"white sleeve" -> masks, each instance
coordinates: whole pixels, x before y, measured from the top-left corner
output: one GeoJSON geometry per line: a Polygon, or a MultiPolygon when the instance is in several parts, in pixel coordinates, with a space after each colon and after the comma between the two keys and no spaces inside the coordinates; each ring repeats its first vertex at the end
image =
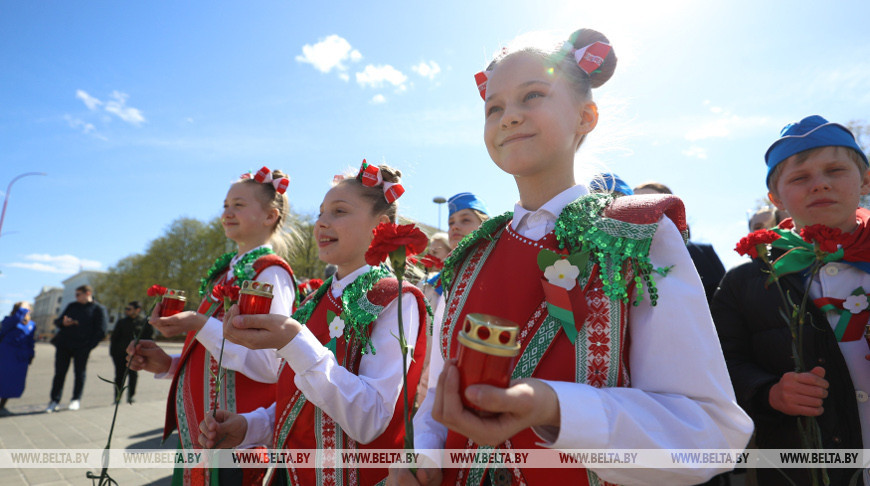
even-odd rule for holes
{"type": "Polygon", "coordinates": [[[251,412],[241,414],[245,419],[247,423],[247,429],[246,434],[241,444],[237,448],[249,448],[261,445],[272,446],[273,442],[273,434],[275,421],[276,403],[272,403],[268,408],[261,407],[251,412]]]}
{"type": "MultiPolygon", "coordinates": [[[[265,383],[273,383],[277,382],[281,361],[274,349],[251,350],[240,345],[227,341],[224,345],[224,353],[222,361],[222,367],[237,371],[254,380],[265,383]]],[[[287,316],[291,316],[295,293],[289,273],[278,265],[265,268],[257,277],[258,281],[273,284],[273,296],[270,313],[287,316]]],[[[223,324],[220,320],[210,317],[201,330],[197,333],[196,338],[214,357],[219,357],[223,335],[223,324]]]]}
{"type": "MultiPolygon", "coordinates": [[[[674,266],[667,276],[653,275],[658,292],[657,306],[651,306],[646,292],[639,306],[631,308],[629,319],[631,387],[597,388],[582,384],[546,381],[557,393],[561,411],[561,423],[557,438],[544,446],[560,449],[744,449],[753,430],[752,421],[737,404],[718,339],[698,274],[675,225],[669,218],[662,218],[654,237],[649,256],[654,268],[674,266]],[[569,413],[580,409],[584,413],[569,413]]],[[[690,469],[590,468],[605,481],[622,484],[697,484],[732,467],[725,466],[719,469],[707,468],[690,469]]]]}
{"type": "MultiPolygon", "coordinates": [[[[361,357],[359,376],[352,373],[340,365],[333,354],[319,342],[307,327],[303,327],[299,334],[277,353],[284,357],[295,373],[295,384],[308,400],[320,408],[336,421],[349,436],[360,443],[365,444],[377,438],[388,427],[401,392],[403,377],[401,362],[401,352],[396,337],[398,330],[398,298],[385,307],[374,323],[371,338],[376,354],[367,353],[361,357]]],[[[403,325],[407,342],[416,343],[419,315],[416,298],[411,294],[405,294],[402,299],[403,313],[403,325]]]]}
{"type": "MultiPolygon", "coordinates": [[[[431,413],[434,401],[438,379],[444,367],[444,362],[441,347],[441,333],[443,316],[445,311],[447,298],[445,293],[438,301],[434,314],[433,322],[432,343],[429,350],[429,386],[426,396],[417,411],[413,420],[414,430],[414,446],[417,451],[444,449],[448,430],[445,426],[432,418],[431,413]]],[[[441,457],[428,457],[440,468],[442,464],[441,457]]]]}
{"type": "Polygon", "coordinates": [[[170,355],[171,359],[171,363],[170,367],[166,372],[162,373],[158,373],[154,375],[154,379],[172,379],[174,376],[179,364],[180,360],[180,354],[174,354],[170,355]]]}

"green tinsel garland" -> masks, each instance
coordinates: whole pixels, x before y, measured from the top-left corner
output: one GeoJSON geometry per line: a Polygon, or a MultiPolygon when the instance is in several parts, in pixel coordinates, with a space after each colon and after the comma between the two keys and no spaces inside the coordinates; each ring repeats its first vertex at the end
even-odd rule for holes
{"type": "MultiPolygon", "coordinates": [[[[367,331],[368,326],[379,316],[381,308],[368,301],[367,294],[379,280],[392,276],[391,271],[383,265],[378,267],[373,267],[367,272],[359,276],[350,284],[346,287],[341,296],[342,306],[341,318],[345,323],[344,337],[346,341],[350,341],[355,335],[361,344],[361,350],[363,354],[370,352],[376,355],[376,351],[371,343],[367,331]]],[[[332,277],[329,278],[301,308],[296,311],[292,318],[305,325],[322,297],[331,285],[332,277]]]]}
{"type": "MultiPolygon", "coordinates": [[[[270,247],[262,247],[247,253],[239,260],[233,268],[233,272],[238,282],[253,279],[256,273],[253,267],[253,263],[262,256],[275,253],[270,247]]],[[[206,277],[201,279],[199,291],[200,296],[204,296],[208,294],[209,290],[209,283],[218,277],[221,273],[225,271],[231,261],[237,252],[230,252],[224,254],[217,258],[215,262],[209,269],[206,277]]]]}
{"type": "MultiPolygon", "coordinates": [[[[639,304],[646,287],[652,305],[656,304],[658,296],[655,284],[650,275],[654,270],[649,258],[650,247],[657,224],[640,225],[623,222],[600,216],[614,198],[611,194],[595,194],[584,195],[565,207],[557,219],[554,232],[560,248],[575,252],[585,249],[590,250],[590,260],[600,265],[600,276],[605,294],[610,298],[628,301],[628,283],[622,279],[628,264],[634,270],[637,298],[633,305],[639,304]]],[[[489,239],[513,217],[512,212],[507,212],[483,223],[479,229],[464,238],[446,260],[441,275],[443,287],[448,290],[457,267],[467,256],[471,249],[482,239],[489,239]]]]}

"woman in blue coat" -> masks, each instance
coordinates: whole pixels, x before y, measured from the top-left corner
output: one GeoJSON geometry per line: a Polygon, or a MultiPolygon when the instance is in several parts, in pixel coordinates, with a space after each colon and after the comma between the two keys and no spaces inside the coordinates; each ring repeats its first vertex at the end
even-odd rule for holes
{"type": "Polygon", "coordinates": [[[4,318],[0,327],[0,370],[4,370],[0,377],[0,417],[12,415],[5,407],[8,398],[19,398],[24,392],[27,371],[35,353],[35,323],[30,320],[30,304],[26,302],[19,302],[14,305],[11,314],[4,318]]]}

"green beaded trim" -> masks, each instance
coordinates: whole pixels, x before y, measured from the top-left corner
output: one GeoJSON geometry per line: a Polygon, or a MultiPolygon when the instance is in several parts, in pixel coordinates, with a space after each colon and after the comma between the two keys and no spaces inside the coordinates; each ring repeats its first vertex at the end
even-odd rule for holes
{"type": "MultiPolygon", "coordinates": [[[[628,302],[628,289],[631,283],[623,278],[628,270],[633,270],[637,296],[634,305],[638,305],[646,288],[652,305],[656,305],[658,296],[655,284],[651,276],[654,271],[649,258],[649,250],[658,224],[634,224],[601,216],[604,210],[615,198],[610,194],[595,193],[582,196],[564,208],[555,223],[555,235],[560,249],[566,249],[573,253],[584,249],[590,251],[590,262],[598,263],[604,293],[608,298],[628,302]]],[[[465,260],[470,250],[483,238],[492,239],[494,233],[512,218],[512,212],[507,212],[483,223],[479,229],[464,238],[446,260],[441,275],[442,283],[445,289],[449,289],[458,264],[465,260]]]]}
{"type": "Polygon", "coordinates": [[[441,274],[442,288],[449,289],[457,265],[465,260],[468,253],[481,239],[485,238],[490,240],[494,237],[492,235],[513,217],[513,213],[509,211],[503,214],[490,219],[482,223],[480,227],[472,233],[463,238],[445,260],[441,274]]]}
{"type": "Polygon", "coordinates": [[[371,343],[367,331],[368,326],[378,317],[379,313],[371,313],[372,307],[364,308],[359,305],[361,301],[367,300],[367,294],[379,280],[392,276],[392,272],[385,266],[381,265],[372,269],[355,279],[344,291],[341,297],[343,310],[342,318],[345,322],[345,337],[348,342],[355,337],[360,341],[362,355],[370,352],[376,355],[376,351],[371,343]]]}
{"type": "MultiPolygon", "coordinates": [[[[393,275],[388,268],[383,266],[373,267],[367,272],[359,276],[350,284],[346,287],[341,296],[342,308],[341,318],[345,322],[344,337],[347,342],[356,337],[361,344],[361,351],[364,355],[369,352],[376,355],[376,351],[371,343],[366,329],[379,315],[383,307],[372,303],[367,299],[367,294],[379,280],[393,275]]],[[[292,318],[305,325],[324,294],[330,289],[333,277],[329,277],[312,296],[308,298],[304,305],[293,314],[292,318]]]]}
{"type": "Polygon", "coordinates": [[[556,222],[555,233],[560,249],[568,248],[572,252],[578,251],[585,246],[590,252],[591,259],[599,265],[603,291],[608,298],[628,302],[628,290],[630,282],[624,280],[623,276],[630,269],[634,270],[637,295],[634,305],[639,305],[645,287],[650,295],[651,305],[656,305],[658,295],[655,284],[650,275],[654,271],[648,254],[658,223],[645,225],[628,223],[601,216],[602,212],[615,198],[609,194],[589,194],[579,198],[565,207],[556,222]]]}
{"type": "MultiPolygon", "coordinates": [[[[254,262],[262,256],[275,253],[270,247],[262,247],[247,253],[239,260],[233,268],[233,272],[237,280],[240,282],[253,279],[256,273],[253,267],[254,262]]],[[[219,276],[226,269],[237,252],[230,252],[221,255],[209,269],[206,277],[200,280],[200,284],[199,293],[201,297],[209,294],[209,283],[219,276]]]]}
{"type": "Polygon", "coordinates": [[[302,324],[305,325],[322,297],[331,287],[333,276],[330,276],[311,296],[307,298],[302,306],[298,308],[296,312],[292,314],[292,318],[302,324]]]}

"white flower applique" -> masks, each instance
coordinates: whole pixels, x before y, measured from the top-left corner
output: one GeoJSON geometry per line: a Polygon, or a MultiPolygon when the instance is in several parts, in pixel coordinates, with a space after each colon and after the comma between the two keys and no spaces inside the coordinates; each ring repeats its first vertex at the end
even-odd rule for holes
{"type": "Polygon", "coordinates": [[[853,314],[858,314],[866,309],[870,306],[870,302],[868,302],[868,297],[864,293],[859,295],[851,295],[846,298],[843,304],[843,308],[849,310],[853,314]]]}
{"type": "Polygon", "coordinates": [[[577,284],[577,279],[579,276],[580,271],[578,267],[571,264],[567,259],[561,259],[544,269],[544,275],[547,280],[551,284],[570,290],[577,284]]]}
{"type": "Polygon", "coordinates": [[[344,331],[345,323],[340,316],[336,316],[329,325],[329,335],[331,339],[336,339],[342,336],[344,331]]]}

